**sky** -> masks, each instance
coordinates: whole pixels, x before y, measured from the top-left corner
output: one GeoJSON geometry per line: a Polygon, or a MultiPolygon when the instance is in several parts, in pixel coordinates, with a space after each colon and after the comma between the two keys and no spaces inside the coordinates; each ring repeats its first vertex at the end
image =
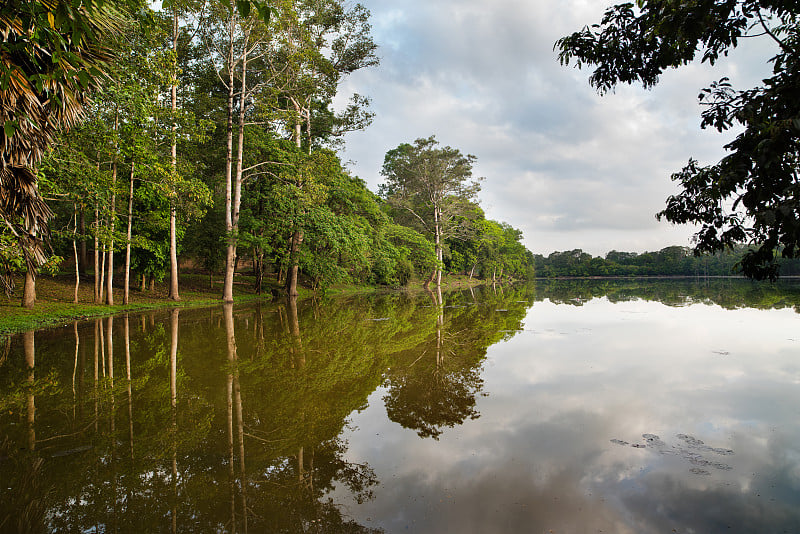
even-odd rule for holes
{"type": "Polygon", "coordinates": [[[762,39],[750,39],[712,68],[698,63],[665,73],[656,89],[646,91],[639,86],[621,86],[612,94],[601,96],[587,84],[590,71],[560,65],[553,47],[556,39],[599,21],[611,0],[361,0],[369,11],[381,65],[354,73],[339,88],[343,102],[354,92],[371,98],[375,121],[365,131],[349,133],[342,155],[351,170],[375,192],[382,179],[380,172],[385,152],[403,143],[434,134],[439,142],[477,157],[473,175],[484,178],[479,200],[488,218],[509,223],[523,232],[523,242],[532,252],[542,254],[579,248],[596,256],[614,250],[642,252],[672,245],[690,246],[694,228],[655,221],[655,215],[679,189],[669,178],[693,157],[705,165],[717,162],[724,154],[723,146],[733,135],[700,129],[699,90],[725,75],[738,88],[751,88],[770,73],[771,44],[762,39]]]}

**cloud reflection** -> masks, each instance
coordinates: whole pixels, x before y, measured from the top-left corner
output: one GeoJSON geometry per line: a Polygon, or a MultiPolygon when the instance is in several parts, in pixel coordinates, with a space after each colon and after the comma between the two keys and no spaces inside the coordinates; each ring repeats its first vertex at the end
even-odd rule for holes
{"type": "Polygon", "coordinates": [[[353,419],[363,434],[349,435],[352,457],[369,460],[381,482],[375,500],[351,512],[363,522],[393,532],[631,532],[800,532],[800,427],[796,418],[800,397],[797,385],[797,345],[788,338],[800,319],[792,310],[729,310],[702,304],[678,308],[654,302],[593,299],[578,307],[538,301],[528,313],[522,333],[490,348],[483,377],[488,396],[477,401],[481,417],[444,432],[438,442],[426,441],[384,419],[379,391],[370,398],[370,407],[353,419]]]}

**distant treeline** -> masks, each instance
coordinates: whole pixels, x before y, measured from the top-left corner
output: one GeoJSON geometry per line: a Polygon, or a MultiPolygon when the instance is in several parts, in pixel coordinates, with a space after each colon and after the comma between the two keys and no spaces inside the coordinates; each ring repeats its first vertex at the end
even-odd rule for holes
{"type": "MultiPolygon", "coordinates": [[[[546,257],[539,254],[534,255],[536,277],[638,276],[726,276],[738,274],[738,265],[747,249],[742,248],[713,255],[694,256],[690,247],[670,246],[655,252],[645,253],[610,251],[604,257],[598,256],[594,257],[580,249],[552,253],[546,257]]],[[[785,259],[781,261],[780,276],[800,275],[800,259],[789,260],[785,259]]]]}

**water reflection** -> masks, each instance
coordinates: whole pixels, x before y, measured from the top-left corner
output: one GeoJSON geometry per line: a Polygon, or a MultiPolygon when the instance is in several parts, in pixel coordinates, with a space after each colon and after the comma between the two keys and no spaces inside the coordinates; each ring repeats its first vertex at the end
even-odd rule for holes
{"type": "Polygon", "coordinates": [[[420,343],[395,355],[393,366],[387,374],[387,392],[383,399],[389,419],[415,431],[421,437],[438,438],[446,428],[451,428],[481,416],[476,408],[476,399],[483,394],[482,363],[487,348],[501,339],[508,333],[519,329],[526,306],[498,298],[495,288],[485,294],[478,305],[475,301],[475,291],[448,295],[448,302],[443,302],[440,287],[438,295],[430,294],[433,304],[424,317],[418,317],[419,329],[429,325],[431,333],[420,343]]]}
{"type": "Polygon", "coordinates": [[[701,284],[557,282],[526,287],[484,287],[446,294],[393,295],[157,312],[70,324],[62,329],[26,333],[5,341],[0,363],[0,471],[0,532],[319,532],[570,531],[643,532],[800,531],[800,464],[797,378],[800,374],[796,334],[798,292],[787,288],[721,281],[701,284]]]}

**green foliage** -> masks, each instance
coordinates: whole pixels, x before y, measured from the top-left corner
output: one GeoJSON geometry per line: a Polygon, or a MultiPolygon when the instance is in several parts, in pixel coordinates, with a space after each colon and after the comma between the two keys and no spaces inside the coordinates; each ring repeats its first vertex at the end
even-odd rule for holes
{"type": "Polygon", "coordinates": [[[746,90],[735,90],[725,77],[700,92],[699,99],[703,107],[701,127],[712,127],[721,132],[735,127],[742,130],[725,148],[728,154],[715,165],[703,166],[693,159],[671,178],[682,186],[682,192],[669,198],[666,208],[657,215],[674,223],[699,225],[695,248],[697,253],[712,253],[744,244],[750,245],[737,267],[746,275],[758,279],[775,279],[778,274],[777,254],[787,258],[800,258],[800,191],[798,187],[798,162],[800,158],[800,103],[796,96],[800,75],[800,29],[797,3],[766,0],[714,0],[700,3],[665,0],[641,0],[637,9],[630,3],[617,5],[608,9],[600,23],[561,39],[556,44],[562,64],[590,65],[595,67],[589,82],[603,94],[619,83],[641,82],[645,88],[655,85],[664,70],[687,64],[696,59],[713,64],[737,45],[741,39],[759,36],[774,41],[778,48],[776,56],[764,60],[772,63],[773,75],[762,81],[762,85],[746,90]]]}
{"type": "MultiPolygon", "coordinates": [[[[388,202],[367,189],[364,181],[350,174],[331,147],[338,147],[344,132],[367,127],[372,118],[367,97],[353,94],[341,114],[332,105],[346,76],[378,63],[367,10],[360,4],[349,5],[341,0],[280,0],[269,5],[248,1],[212,4],[207,12],[194,0],[171,0],[160,13],[138,5],[136,10],[126,10],[129,22],[104,43],[119,57],[107,70],[108,83],[87,103],[83,123],[62,134],[41,167],[41,188],[52,200],[55,253],[71,259],[73,241],[125,248],[128,190],[133,179],[132,268],[138,274],[158,281],[165,276],[169,260],[169,222],[171,209],[177,209],[178,252],[209,272],[221,270],[228,241],[237,242],[239,271],[252,268],[259,292],[270,275],[283,282],[292,265],[299,266],[302,281],[320,291],[337,282],[401,286],[442,267],[466,272],[476,266],[483,277],[493,269],[507,277],[524,278],[526,252],[509,226],[486,221],[474,198],[480,188],[471,173],[475,158],[450,147],[440,147],[433,137],[391,151],[397,157],[384,168],[410,179],[401,166],[419,164],[436,173],[435,213],[421,211],[433,206],[420,195],[403,199],[396,193],[388,202]],[[226,169],[237,157],[227,158],[227,118],[243,111],[242,182],[238,226],[227,234],[224,211],[226,169]],[[247,88],[228,105],[228,80],[240,91],[245,41],[247,45],[247,88]],[[438,217],[440,234],[439,249],[433,244],[432,221],[438,217]],[[176,85],[178,108],[174,114],[169,105],[172,85],[176,85]],[[177,46],[173,51],[173,16],[178,15],[177,46]],[[83,234],[76,224],[82,214],[90,222],[83,234]],[[177,142],[177,165],[173,170],[170,146],[177,142]],[[403,215],[411,205],[422,215],[410,218],[403,215]]],[[[9,266],[20,260],[6,249],[9,266]]]]}
{"type": "Polygon", "coordinates": [[[394,215],[407,221],[407,225],[413,227],[437,240],[462,235],[464,231],[464,221],[473,211],[473,201],[480,189],[479,182],[481,178],[473,178],[472,172],[475,156],[462,154],[459,150],[448,146],[440,147],[436,137],[432,136],[426,139],[420,138],[412,144],[404,143],[386,153],[381,173],[386,181],[381,187],[380,193],[394,209],[394,215]]]}
{"type": "MultiPolygon", "coordinates": [[[[552,253],[548,256],[535,255],[536,273],[541,277],[649,276],[730,276],[748,252],[744,246],[711,255],[696,255],[687,247],[670,246],[655,252],[646,252],[641,254],[630,252],[609,251],[604,257],[593,257],[579,249],[552,253]]],[[[792,259],[783,259],[778,262],[779,274],[786,276],[794,276],[800,273],[800,260],[792,259]]]]}

